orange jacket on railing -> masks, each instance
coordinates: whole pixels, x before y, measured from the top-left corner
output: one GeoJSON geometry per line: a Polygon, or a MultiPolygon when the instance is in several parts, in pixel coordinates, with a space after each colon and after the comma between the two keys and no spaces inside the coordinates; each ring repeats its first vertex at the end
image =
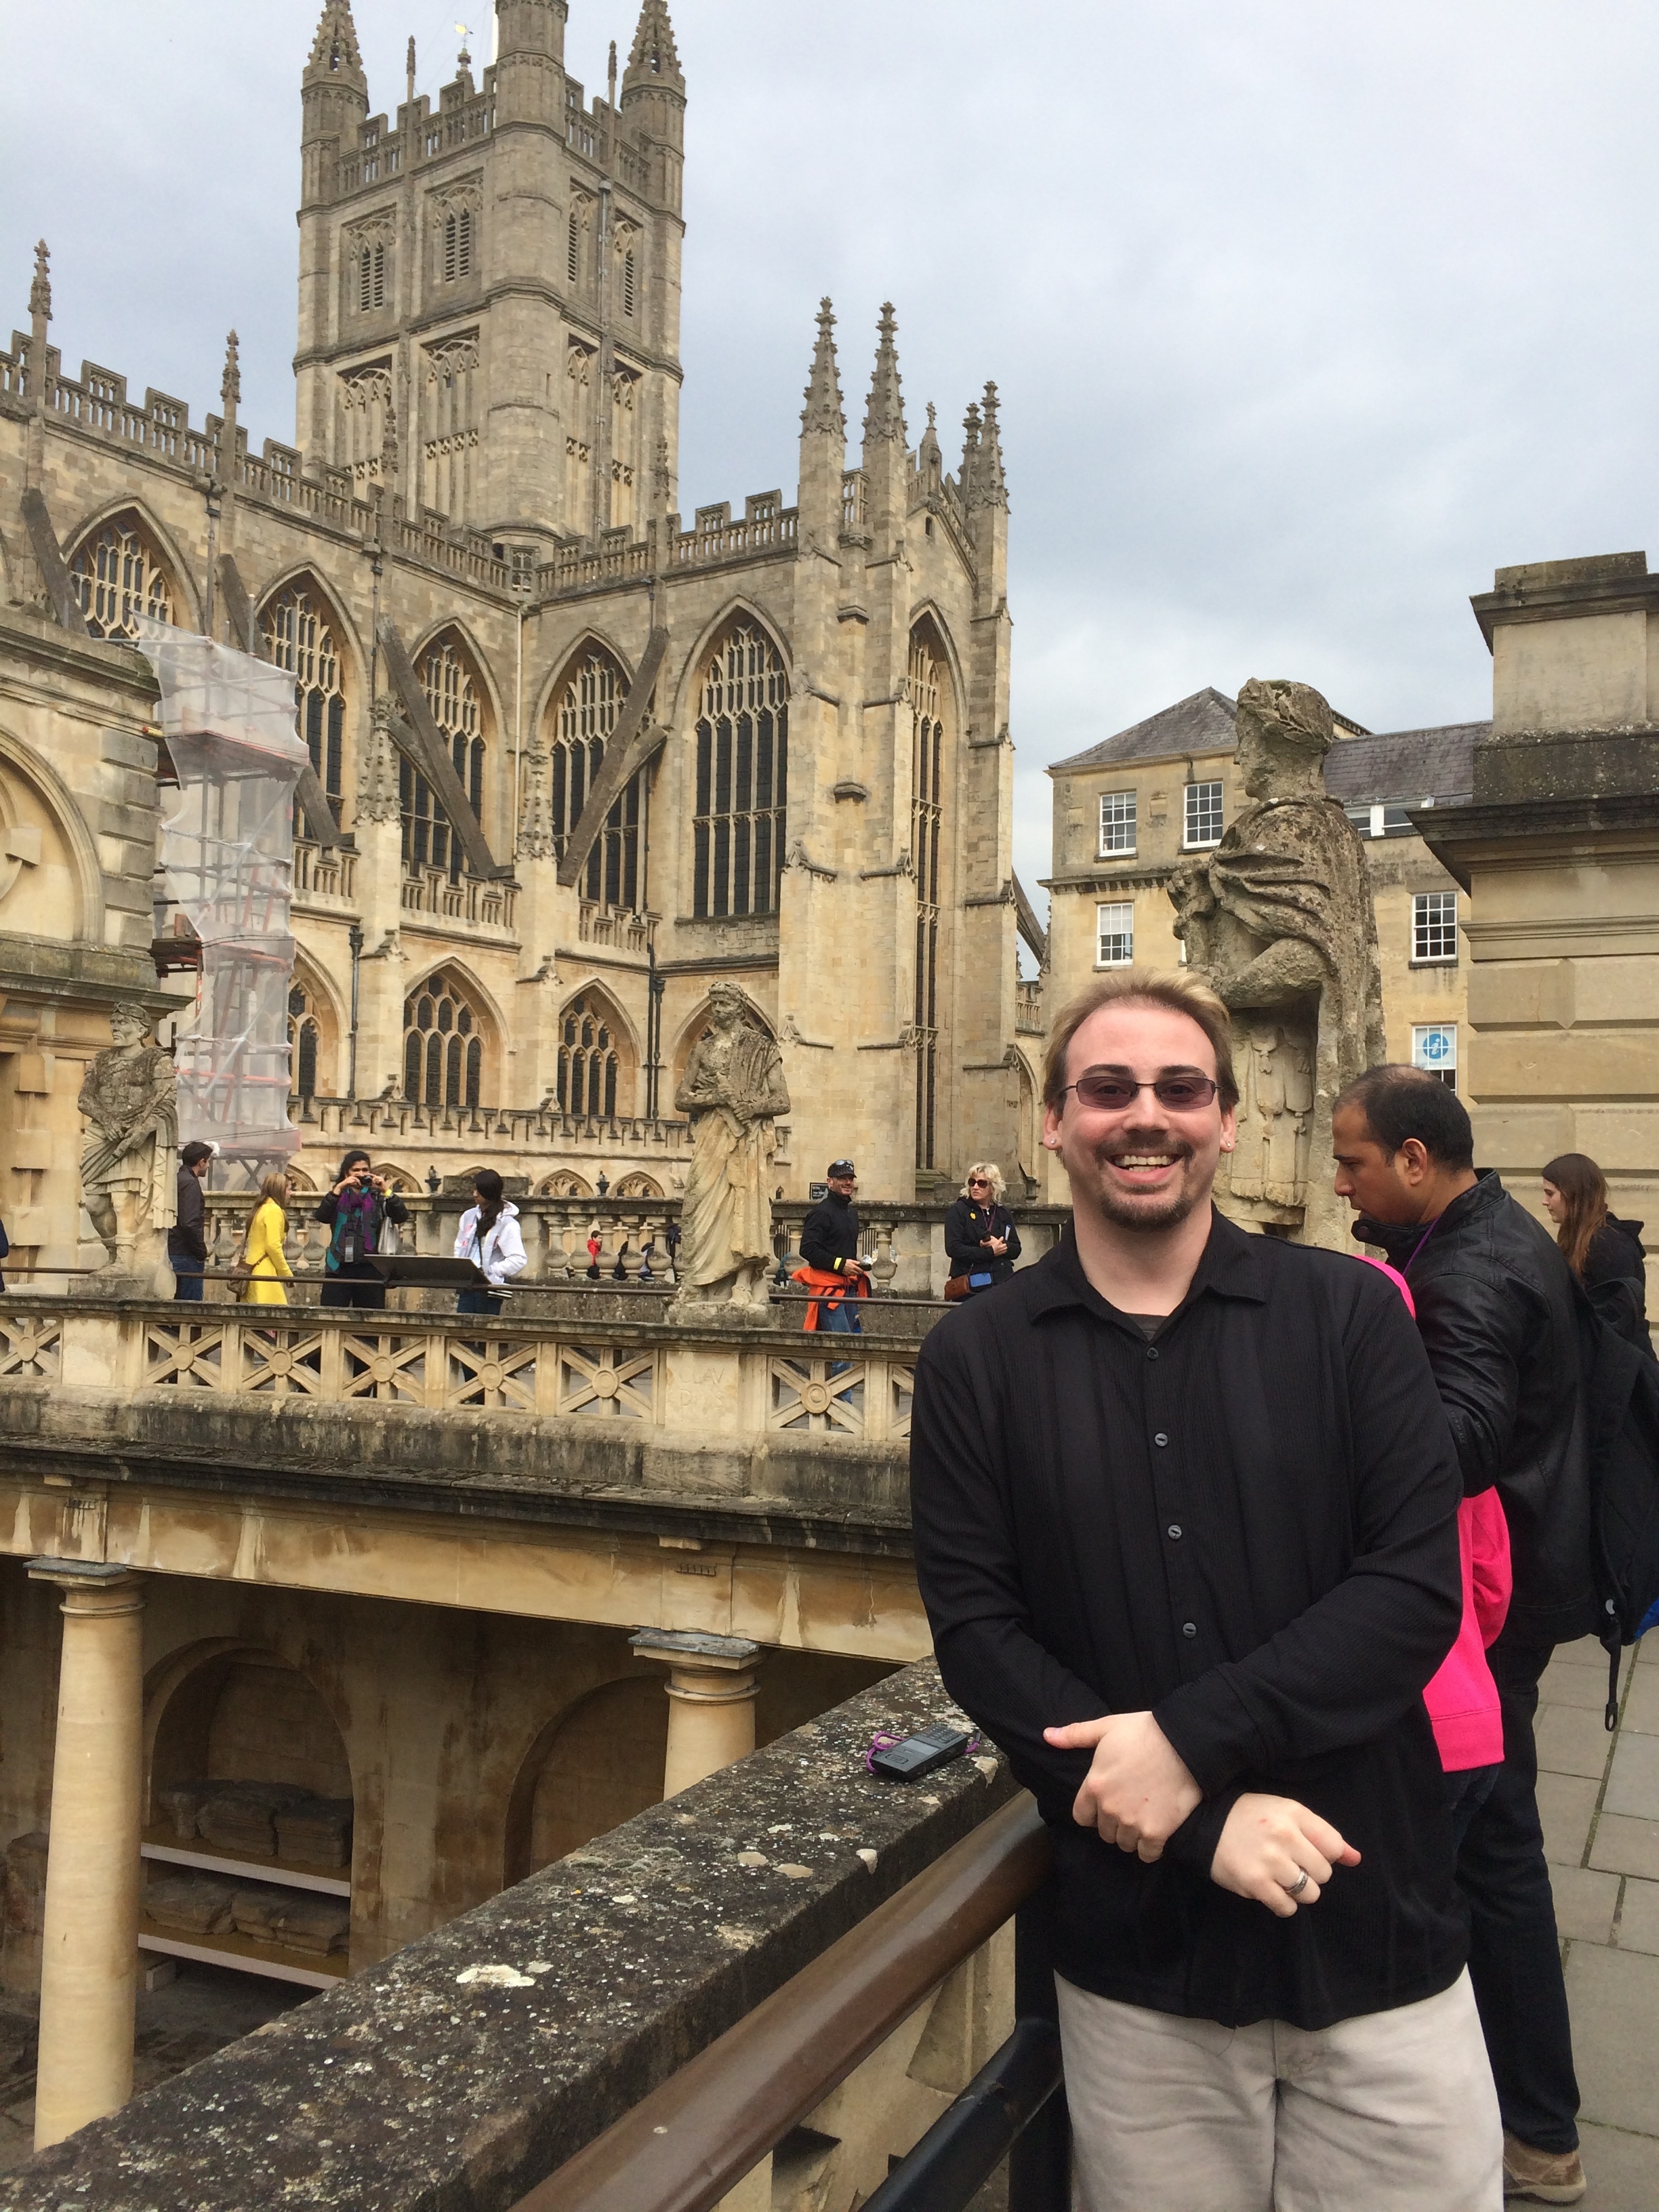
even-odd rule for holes
{"type": "Polygon", "coordinates": [[[820,1329],[820,1309],[834,1311],[851,1291],[860,1297],[869,1296],[870,1287],[867,1278],[861,1274],[850,1279],[825,1270],[805,1265],[793,1273],[792,1279],[815,1293],[807,1305],[803,1331],[812,1332],[820,1329]]]}

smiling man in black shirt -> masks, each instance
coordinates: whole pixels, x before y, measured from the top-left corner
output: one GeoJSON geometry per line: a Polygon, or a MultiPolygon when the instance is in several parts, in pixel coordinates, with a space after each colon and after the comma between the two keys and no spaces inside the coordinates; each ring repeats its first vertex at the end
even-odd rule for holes
{"type": "Polygon", "coordinates": [[[1236,1106],[1225,1008],[1195,980],[1128,969],[1102,979],[1057,1021],[1045,1070],[1046,1137],[1071,1176],[1074,1220],[1054,1253],[933,1332],[918,1362],[911,1453],[917,1571],[947,1686],[1007,1753],[1052,1826],[1060,2026],[1084,2212],[1267,2212],[1330,2204],[1357,2212],[1499,2212],[1502,2132],[1467,1972],[1437,1751],[1420,1697],[1460,1621],[1457,1458],[1415,1328],[1394,1288],[1356,1260],[1246,1235],[1213,1211],[1210,1194],[1236,1106]]]}

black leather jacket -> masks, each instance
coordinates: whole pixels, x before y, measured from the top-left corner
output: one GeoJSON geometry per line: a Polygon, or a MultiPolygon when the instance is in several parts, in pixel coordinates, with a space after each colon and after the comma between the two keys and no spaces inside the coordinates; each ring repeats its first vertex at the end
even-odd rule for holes
{"type": "Polygon", "coordinates": [[[1426,1236],[1420,1224],[1402,1227],[1361,1218],[1354,1235],[1382,1249],[1411,1284],[1422,1337],[1455,1438],[1468,1495],[1498,1486],[1510,1531],[1514,1591],[1504,1634],[1518,1644],[1547,1645],[1595,1632],[1598,1622],[1594,1583],[1587,1427],[1572,1276],[1552,1237],[1504,1189],[1490,1170],[1448,1206],[1426,1236]]]}

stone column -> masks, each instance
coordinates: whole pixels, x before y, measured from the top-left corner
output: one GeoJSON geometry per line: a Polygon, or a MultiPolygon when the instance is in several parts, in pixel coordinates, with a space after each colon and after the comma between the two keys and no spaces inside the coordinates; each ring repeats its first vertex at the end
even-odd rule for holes
{"type": "Polygon", "coordinates": [[[747,1755],[755,1749],[756,1671],[761,1648],[750,1640],[706,1633],[646,1629],[629,1638],[631,1646],[641,1657],[665,1662],[672,1670],[666,1686],[670,1712],[664,1791],[665,1800],[747,1755]]]}
{"type": "Polygon", "coordinates": [[[63,1590],[63,1636],[46,1878],[34,2144],[43,2149],[124,2104],[131,2094],[140,1852],[143,1680],[141,1577],[120,1566],[45,1558],[29,1563],[29,1577],[57,1583],[63,1590]]]}

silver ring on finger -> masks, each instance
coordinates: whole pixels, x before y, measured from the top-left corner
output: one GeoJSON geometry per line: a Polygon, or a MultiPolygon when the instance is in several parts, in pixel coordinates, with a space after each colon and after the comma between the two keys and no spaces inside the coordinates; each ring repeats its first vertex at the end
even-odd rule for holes
{"type": "Polygon", "coordinates": [[[1294,1884],[1280,1885],[1285,1888],[1287,1893],[1293,1898],[1299,1896],[1308,1885],[1310,1879],[1310,1871],[1304,1869],[1300,1871],[1298,1879],[1294,1884]]]}

